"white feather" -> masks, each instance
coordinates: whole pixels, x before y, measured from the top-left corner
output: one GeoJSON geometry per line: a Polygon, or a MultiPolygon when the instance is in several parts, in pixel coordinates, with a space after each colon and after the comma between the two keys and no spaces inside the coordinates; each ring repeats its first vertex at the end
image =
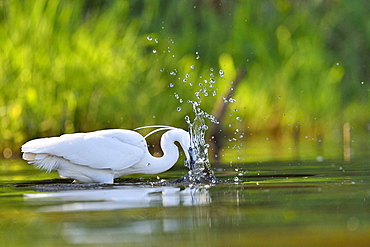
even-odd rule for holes
{"type": "MultiPolygon", "coordinates": [[[[68,134],[58,137],[44,138],[32,140],[22,146],[22,151],[26,154],[30,153],[35,154],[42,154],[42,156],[37,156],[32,160],[28,160],[32,163],[36,160],[42,159],[47,154],[53,156],[62,157],[72,163],[91,167],[97,169],[110,169],[114,171],[124,169],[133,165],[138,162],[144,153],[145,145],[142,141],[142,136],[136,132],[124,130],[104,130],[100,131],[85,133],[68,134]]],[[[41,167],[47,167],[43,161],[43,165],[38,165],[41,167]]]]}

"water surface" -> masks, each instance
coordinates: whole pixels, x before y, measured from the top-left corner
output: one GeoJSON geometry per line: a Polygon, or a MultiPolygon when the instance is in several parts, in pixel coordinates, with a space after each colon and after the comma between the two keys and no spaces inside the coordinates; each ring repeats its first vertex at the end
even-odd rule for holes
{"type": "Polygon", "coordinates": [[[159,177],[153,176],[137,176],[130,179],[120,179],[113,185],[71,184],[71,180],[58,180],[57,173],[45,174],[18,160],[1,162],[1,185],[0,240],[3,246],[71,246],[75,245],[110,246],[209,246],[290,246],[366,246],[370,241],[370,176],[368,156],[362,156],[345,163],[342,159],[329,160],[321,162],[311,161],[268,162],[214,166],[216,176],[226,183],[212,186],[196,186],[188,187],[172,185],[162,180],[171,181],[186,173],[186,169],[180,165],[159,177]]]}

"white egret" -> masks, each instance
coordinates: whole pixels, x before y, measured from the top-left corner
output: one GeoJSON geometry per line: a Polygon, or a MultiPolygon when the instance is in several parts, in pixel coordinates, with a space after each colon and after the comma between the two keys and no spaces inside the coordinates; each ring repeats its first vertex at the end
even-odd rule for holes
{"type": "Polygon", "coordinates": [[[29,141],[22,146],[23,159],[39,168],[48,171],[57,170],[62,178],[72,178],[78,181],[85,182],[113,183],[113,179],[124,175],[133,174],[156,174],[161,173],[171,168],[177,162],[179,155],[179,151],[174,142],[178,142],[184,151],[187,160],[189,160],[190,137],[187,131],[177,128],[166,126],[149,126],[141,128],[154,127],[163,127],[151,132],[145,137],[134,131],[118,129],[110,129],[84,133],[65,134],[58,137],[42,138],[29,141]],[[148,135],[161,130],[169,130],[162,135],[160,143],[163,153],[163,157],[154,157],[149,153],[147,143],[145,139],[148,135]]]}

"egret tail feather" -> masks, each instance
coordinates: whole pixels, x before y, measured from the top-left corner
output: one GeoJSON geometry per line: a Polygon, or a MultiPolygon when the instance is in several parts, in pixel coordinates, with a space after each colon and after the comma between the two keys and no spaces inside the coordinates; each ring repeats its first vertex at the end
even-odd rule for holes
{"type": "Polygon", "coordinates": [[[144,126],[135,128],[134,130],[137,130],[151,128],[165,128],[172,129],[176,129],[176,127],[164,125],[151,125],[149,126],[144,126]]]}
{"type": "Polygon", "coordinates": [[[149,136],[157,132],[162,131],[174,129],[177,129],[175,128],[168,128],[165,127],[161,128],[154,130],[150,132],[146,135],[144,137],[145,139],[149,136]]]}
{"type": "Polygon", "coordinates": [[[30,163],[34,164],[37,169],[44,170],[48,173],[49,173],[53,170],[57,170],[59,166],[58,157],[52,156],[48,156],[44,158],[45,159],[31,161],[30,163]]]}
{"type": "Polygon", "coordinates": [[[151,135],[157,132],[161,131],[177,129],[176,127],[163,125],[153,125],[149,126],[144,126],[133,129],[136,130],[151,128],[159,128],[157,129],[156,129],[150,132],[146,135],[144,136],[144,140],[145,139],[151,135]]]}

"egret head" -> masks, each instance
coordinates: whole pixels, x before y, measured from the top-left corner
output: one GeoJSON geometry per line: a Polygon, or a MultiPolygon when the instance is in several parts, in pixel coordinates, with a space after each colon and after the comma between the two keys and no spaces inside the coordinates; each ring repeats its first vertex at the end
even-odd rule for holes
{"type": "Polygon", "coordinates": [[[190,148],[190,136],[188,132],[182,129],[176,128],[174,128],[164,134],[167,136],[175,142],[178,142],[183,150],[187,160],[190,161],[190,152],[189,154],[190,148]]]}
{"type": "Polygon", "coordinates": [[[182,129],[170,126],[160,125],[154,125],[150,126],[145,126],[134,129],[136,130],[148,128],[158,128],[150,132],[145,136],[144,137],[145,139],[149,136],[157,132],[161,131],[168,130],[162,137],[162,141],[165,143],[168,141],[174,142],[178,142],[183,150],[185,155],[188,162],[191,162],[191,157],[192,150],[191,152],[190,136],[188,132],[182,129]]]}
{"type": "Polygon", "coordinates": [[[182,148],[186,157],[187,160],[190,161],[190,150],[191,146],[190,143],[190,136],[188,132],[182,129],[175,129],[176,135],[177,135],[179,139],[177,140],[182,148]]]}

